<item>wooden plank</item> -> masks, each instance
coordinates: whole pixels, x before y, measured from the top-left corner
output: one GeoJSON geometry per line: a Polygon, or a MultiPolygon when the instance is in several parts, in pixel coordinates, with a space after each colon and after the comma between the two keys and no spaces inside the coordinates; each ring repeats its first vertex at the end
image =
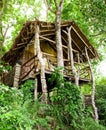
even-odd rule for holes
{"type": "Polygon", "coordinates": [[[64,45],[62,45],[62,47],[67,49],[68,47],[64,45]]]}
{"type": "Polygon", "coordinates": [[[46,34],[40,35],[44,37],[47,36],[55,35],[55,33],[48,33],[46,34]]]}
{"type": "Polygon", "coordinates": [[[56,58],[56,56],[55,55],[43,52],[42,51],[43,55],[44,55],[56,58]]]}
{"type": "Polygon", "coordinates": [[[44,37],[40,35],[39,37],[42,39],[46,40],[54,44],[56,44],[56,42],[48,38],[44,37]]]}
{"type": "Polygon", "coordinates": [[[50,29],[52,30],[49,29],[47,30],[40,30],[40,33],[48,32],[52,32],[56,30],[54,29],[50,29]]]}
{"type": "Polygon", "coordinates": [[[14,50],[12,51],[17,50],[23,48],[25,45],[24,45],[17,47],[11,50],[14,50]]]}
{"type": "Polygon", "coordinates": [[[54,25],[50,24],[43,25],[41,22],[40,26],[41,24],[41,27],[49,28],[56,27],[54,25]]]}
{"type": "Polygon", "coordinates": [[[17,44],[17,46],[21,46],[27,44],[27,42],[23,42],[25,43],[21,43],[17,44]]]}

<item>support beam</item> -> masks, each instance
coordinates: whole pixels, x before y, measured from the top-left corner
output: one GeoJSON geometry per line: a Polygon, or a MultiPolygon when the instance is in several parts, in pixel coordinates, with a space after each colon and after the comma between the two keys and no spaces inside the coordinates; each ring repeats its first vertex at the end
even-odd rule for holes
{"type": "Polygon", "coordinates": [[[93,72],[92,68],[89,57],[88,52],[86,46],[85,48],[86,58],[87,58],[90,70],[91,74],[92,88],[92,92],[91,96],[92,106],[94,113],[94,118],[97,123],[98,121],[98,115],[97,108],[95,102],[95,81],[93,72]]]}
{"type": "Polygon", "coordinates": [[[37,92],[38,84],[38,80],[36,76],[35,78],[35,82],[34,87],[35,85],[34,90],[34,100],[37,100],[37,92]]]}
{"type": "Polygon", "coordinates": [[[41,36],[39,36],[40,38],[48,41],[52,43],[56,44],[56,42],[48,38],[41,36]]]}
{"type": "Polygon", "coordinates": [[[55,35],[54,31],[53,33],[47,33],[41,35],[44,37],[55,35]]]}
{"type": "Polygon", "coordinates": [[[47,29],[45,30],[40,30],[40,34],[43,33],[54,32],[56,30],[54,29],[50,29],[52,30],[47,29]]]}
{"type": "Polygon", "coordinates": [[[43,103],[47,103],[47,87],[45,73],[45,66],[46,62],[45,58],[42,57],[42,54],[40,48],[40,41],[39,37],[40,39],[39,32],[39,25],[36,25],[35,33],[35,37],[34,48],[35,51],[39,60],[41,69],[40,77],[41,79],[42,93],[42,101],[43,103]]]}
{"type": "Polygon", "coordinates": [[[72,44],[71,31],[72,27],[70,26],[68,29],[67,27],[68,31],[68,40],[69,54],[71,62],[72,73],[74,74],[75,82],[76,85],[79,86],[79,76],[76,69],[74,65],[74,59],[73,55],[72,44]]]}
{"type": "Polygon", "coordinates": [[[26,46],[25,45],[21,45],[21,46],[13,48],[12,50],[14,51],[22,48],[26,46]]]}

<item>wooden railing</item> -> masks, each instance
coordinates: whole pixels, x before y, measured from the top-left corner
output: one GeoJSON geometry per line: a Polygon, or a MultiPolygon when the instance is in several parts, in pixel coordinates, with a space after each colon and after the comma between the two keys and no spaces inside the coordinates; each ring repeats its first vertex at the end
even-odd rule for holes
{"type": "Polygon", "coordinates": [[[36,55],[32,57],[22,65],[21,70],[21,72],[20,81],[24,80],[30,73],[34,74],[34,68],[35,70],[37,63],[38,65],[38,59],[36,55]]]}
{"type": "MultiPolygon", "coordinates": [[[[22,70],[20,80],[21,81],[27,77],[30,73],[35,73],[35,70],[33,69],[36,69],[39,62],[38,63],[38,59],[37,56],[34,56],[31,58],[22,65],[22,69],[20,70],[22,70]]],[[[74,62],[74,65],[76,69],[78,74],[79,74],[79,78],[82,79],[89,79],[89,80],[91,79],[90,74],[90,70],[88,66],[84,63],[80,63],[74,62]]],[[[52,54],[44,53],[42,51],[43,57],[44,59],[45,57],[47,61],[46,65],[47,63],[47,67],[44,68],[48,71],[53,71],[56,66],[57,68],[57,58],[56,56],[52,54]]],[[[64,59],[64,65],[65,63],[64,68],[64,75],[68,76],[69,77],[74,77],[74,75],[73,75],[70,63],[70,60],[66,59],[64,59]]]]}
{"type": "MultiPolygon", "coordinates": [[[[77,73],[78,73],[80,78],[83,79],[89,79],[90,80],[91,79],[90,74],[91,76],[90,71],[89,65],[88,67],[87,64],[83,63],[74,62],[74,65],[77,71],[77,73]]],[[[50,68],[52,64],[52,67],[57,67],[57,62],[53,62],[56,61],[57,59],[57,57],[51,54],[45,53],[43,53],[43,58],[44,56],[47,60],[49,65],[49,69],[50,68]],[[55,60],[53,61],[51,59],[51,58],[55,60]]],[[[65,75],[73,77],[72,68],[71,70],[70,60],[68,59],[64,59],[64,62],[68,62],[64,65],[64,75],[65,75]]]]}

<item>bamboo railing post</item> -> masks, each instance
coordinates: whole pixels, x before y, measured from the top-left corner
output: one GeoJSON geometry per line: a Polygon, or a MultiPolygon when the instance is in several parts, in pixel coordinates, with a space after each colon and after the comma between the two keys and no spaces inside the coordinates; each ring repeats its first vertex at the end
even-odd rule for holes
{"type": "Polygon", "coordinates": [[[71,31],[72,27],[70,26],[68,29],[67,27],[68,31],[68,42],[69,54],[71,62],[72,73],[74,74],[75,82],[76,85],[79,86],[79,77],[77,73],[77,71],[74,65],[74,60],[73,53],[72,44],[71,31]]]}
{"type": "Polygon", "coordinates": [[[20,76],[21,68],[21,63],[22,62],[18,61],[15,66],[15,71],[13,83],[13,87],[18,87],[19,83],[20,76]]]}
{"type": "Polygon", "coordinates": [[[98,115],[97,108],[95,102],[95,81],[93,72],[92,67],[90,61],[90,57],[89,59],[87,48],[85,46],[86,59],[87,57],[88,64],[90,68],[91,75],[92,87],[92,91],[91,98],[92,106],[94,113],[94,118],[97,123],[98,121],[98,115]]]}
{"type": "Polygon", "coordinates": [[[38,81],[37,77],[35,77],[35,81],[34,88],[34,100],[37,100],[37,91],[38,85],[38,81]]]}
{"type": "Polygon", "coordinates": [[[40,41],[39,37],[40,39],[39,32],[39,25],[36,25],[35,30],[35,37],[34,48],[36,52],[40,65],[41,69],[40,77],[41,79],[42,93],[42,102],[47,103],[47,87],[45,73],[45,67],[46,61],[42,56],[42,54],[40,48],[40,41]]]}

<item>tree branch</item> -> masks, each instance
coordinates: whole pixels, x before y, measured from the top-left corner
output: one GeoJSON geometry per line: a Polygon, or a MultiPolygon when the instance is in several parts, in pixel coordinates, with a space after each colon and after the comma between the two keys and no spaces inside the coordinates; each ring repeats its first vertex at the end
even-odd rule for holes
{"type": "Polygon", "coordinates": [[[4,39],[5,38],[8,30],[10,26],[8,25],[10,24],[8,24],[5,31],[3,37],[4,35],[4,39]]]}
{"type": "Polygon", "coordinates": [[[2,37],[4,38],[3,32],[2,28],[0,28],[0,32],[2,37]]]}
{"type": "Polygon", "coordinates": [[[46,0],[47,5],[48,9],[49,10],[53,13],[55,14],[55,11],[50,7],[49,2],[50,1],[46,0]]]}
{"type": "Polygon", "coordinates": [[[61,0],[59,6],[61,7],[64,2],[64,0],[61,0]]]}
{"type": "Polygon", "coordinates": [[[2,27],[0,31],[0,32],[2,36],[3,39],[2,44],[3,46],[4,40],[5,42],[7,32],[10,26],[8,24],[3,35],[2,27]]]}
{"type": "Polygon", "coordinates": [[[60,3],[58,4],[57,0],[54,0],[54,1],[56,8],[62,7],[62,5],[64,2],[64,0],[60,0],[60,3]]]}
{"type": "Polygon", "coordinates": [[[59,6],[57,0],[54,0],[54,2],[57,9],[59,6]]]}
{"type": "Polygon", "coordinates": [[[104,31],[97,34],[91,35],[89,36],[95,36],[93,37],[101,35],[105,33],[106,33],[106,31],[104,31]]]}

